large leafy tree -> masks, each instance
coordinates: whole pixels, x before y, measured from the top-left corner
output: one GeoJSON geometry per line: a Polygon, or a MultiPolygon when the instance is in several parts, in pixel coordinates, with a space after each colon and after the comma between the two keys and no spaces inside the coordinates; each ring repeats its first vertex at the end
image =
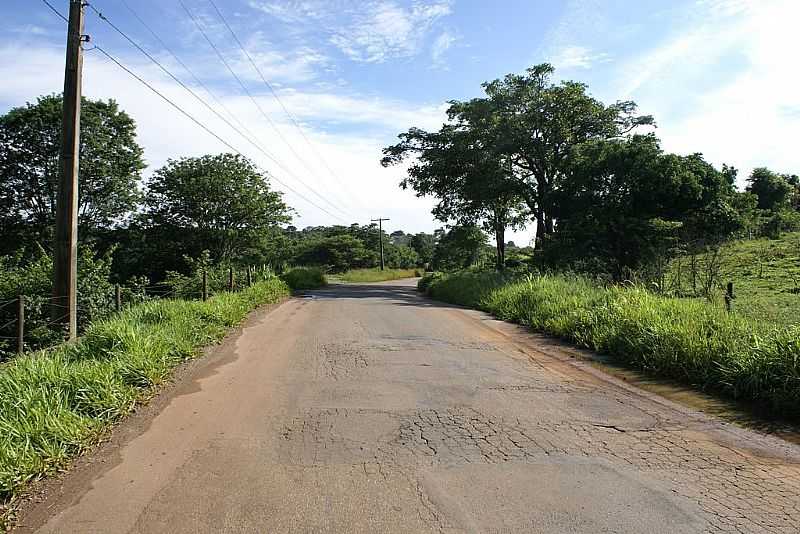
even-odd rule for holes
{"type": "MultiPolygon", "coordinates": [[[[0,231],[6,247],[37,243],[49,246],[53,233],[59,166],[60,135],[62,120],[62,96],[51,95],[39,98],[36,103],[12,109],[0,118],[0,231]]],[[[117,225],[135,210],[140,199],[139,183],[144,165],[141,147],[136,143],[136,123],[112,100],[107,101],[82,99],[79,190],[79,229],[84,239],[96,236],[98,231],[117,225]]]]}
{"type": "MultiPolygon", "coordinates": [[[[290,222],[293,211],[282,201],[282,194],[271,189],[268,177],[246,158],[231,153],[168,161],[167,165],[155,172],[148,186],[143,217],[152,253],[177,258],[187,255],[194,258],[207,249],[215,260],[227,262],[242,261],[264,246],[264,241],[278,232],[278,226],[290,222]]],[[[165,258],[165,264],[169,264],[169,258],[165,258]]]]}
{"type": "Polygon", "coordinates": [[[555,204],[554,194],[567,174],[570,156],[575,147],[590,140],[617,138],[640,126],[653,124],[652,116],[638,116],[636,104],[628,100],[606,105],[589,95],[585,84],[572,81],[556,83],[550,81],[555,69],[549,64],[540,64],[529,69],[523,74],[510,74],[503,78],[482,84],[487,98],[454,103],[450,114],[457,122],[470,124],[490,134],[489,138],[497,151],[505,154],[512,160],[512,169],[509,175],[517,183],[518,191],[536,218],[538,239],[555,232],[554,216],[555,204]]]}
{"type": "Polygon", "coordinates": [[[598,140],[585,143],[573,152],[569,164],[569,173],[556,193],[555,212],[560,229],[547,243],[547,255],[552,262],[599,269],[620,280],[629,270],[642,268],[662,258],[682,239],[701,236],[705,239],[725,237],[740,227],[738,215],[729,202],[733,188],[726,176],[704,161],[700,155],[680,156],[664,153],[653,135],[635,135],[628,139],[598,140]]]}
{"type": "Polygon", "coordinates": [[[760,167],[753,170],[747,181],[747,191],[756,195],[758,202],[758,208],[763,210],[778,211],[788,206],[793,192],[794,186],[790,183],[791,177],[778,174],[764,167],[760,167]]]}

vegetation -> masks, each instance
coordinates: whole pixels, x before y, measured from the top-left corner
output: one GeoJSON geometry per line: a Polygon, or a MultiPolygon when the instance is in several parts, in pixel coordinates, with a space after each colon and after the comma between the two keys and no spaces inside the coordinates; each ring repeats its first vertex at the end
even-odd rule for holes
{"type": "Polygon", "coordinates": [[[289,270],[281,276],[282,278],[289,287],[294,290],[301,290],[316,289],[327,285],[327,280],[325,274],[320,268],[314,267],[297,267],[289,270]]]}
{"type": "Polygon", "coordinates": [[[113,317],[93,323],[78,343],[18,358],[0,367],[0,497],[7,502],[29,481],[62,468],[68,460],[98,441],[109,426],[129,412],[169,377],[172,370],[180,363],[197,355],[200,347],[220,340],[230,328],[240,323],[252,309],[262,304],[276,302],[288,294],[288,287],[278,279],[273,277],[240,292],[220,294],[206,301],[158,300],[136,305],[113,317]]]}
{"type": "Polygon", "coordinates": [[[360,269],[347,271],[338,276],[339,279],[346,282],[376,282],[403,279],[418,277],[420,272],[416,269],[388,269],[382,270],[374,268],[372,269],[360,269]]]}
{"type": "Polygon", "coordinates": [[[733,305],[735,313],[752,320],[769,323],[778,326],[790,326],[800,323],[800,232],[786,234],[777,239],[763,238],[732,241],[696,255],[682,255],[671,261],[666,278],[665,292],[677,296],[707,298],[721,307],[722,292],[721,286],[730,281],[734,284],[735,299],[733,305]],[[712,288],[710,294],[706,294],[706,287],[712,288]]]}
{"type": "Polygon", "coordinates": [[[515,322],[608,355],[655,375],[672,378],[708,391],[713,391],[735,398],[763,402],[778,412],[794,418],[800,417],[800,326],[777,328],[726,312],[720,307],[703,300],[692,300],[664,297],[638,287],[602,287],[581,277],[555,276],[529,276],[522,278],[500,273],[459,272],[447,275],[439,274],[423,278],[420,284],[434,298],[484,310],[501,319],[515,322]]]}

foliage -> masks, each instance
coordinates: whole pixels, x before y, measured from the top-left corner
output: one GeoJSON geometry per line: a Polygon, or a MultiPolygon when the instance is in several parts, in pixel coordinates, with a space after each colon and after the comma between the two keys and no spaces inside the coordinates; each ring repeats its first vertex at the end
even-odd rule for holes
{"type": "Polygon", "coordinates": [[[417,254],[419,261],[418,266],[424,266],[429,265],[433,262],[433,258],[436,245],[436,239],[433,234],[421,233],[417,233],[410,237],[408,246],[414,250],[417,254]]]}
{"type": "Polygon", "coordinates": [[[630,272],[654,265],[671,254],[681,238],[692,240],[700,237],[710,243],[726,238],[742,227],[735,211],[726,201],[734,191],[723,174],[717,171],[697,154],[686,157],[663,153],[656,137],[636,135],[625,139],[589,141],[577,148],[571,157],[568,174],[554,196],[554,211],[559,223],[558,231],[546,242],[544,260],[547,265],[584,270],[588,259],[594,259],[596,267],[594,274],[610,274],[614,280],[623,280],[630,272]]]}
{"type": "Polygon", "coordinates": [[[302,265],[313,265],[323,267],[331,272],[343,272],[352,268],[366,268],[376,265],[378,261],[378,253],[374,250],[368,250],[360,239],[349,234],[341,234],[328,237],[324,237],[317,239],[310,239],[299,244],[297,251],[293,258],[294,263],[302,265]]]}
{"type": "Polygon", "coordinates": [[[258,170],[253,163],[239,155],[222,154],[169,161],[166,166],[156,171],[148,184],[144,217],[145,238],[149,261],[159,262],[170,270],[180,270],[175,260],[183,256],[198,257],[205,249],[221,262],[240,260],[260,247],[277,232],[278,225],[289,222],[292,211],[284,204],[280,193],[271,189],[267,175],[258,170]]]}
{"type": "MultiPolygon", "coordinates": [[[[39,349],[63,341],[65,335],[54,326],[51,314],[52,280],[53,274],[52,257],[39,246],[35,253],[28,255],[20,251],[16,256],[0,256],[0,302],[9,301],[21,295],[25,295],[25,339],[26,349],[39,349]]],[[[78,330],[84,330],[90,323],[106,316],[113,311],[114,286],[109,281],[111,260],[109,254],[97,257],[91,247],[81,247],[78,258],[78,330]]],[[[0,309],[0,325],[12,324],[0,330],[1,337],[13,337],[16,332],[16,305],[8,305],[0,309]]],[[[0,339],[0,361],[16,350],[9,340],[0,339]]]]}
{"type": "Polygon", "coordinates": [[[602,352],[654,375],[676,379],[706,391],[712,391],[735,398],[762,402],[791,417],[800,417],[800,326],[776,329],[744,318],[705,301],[667,298],[636,287],[600,287],[582,278],[559,276],[531,276],[513,281],[499,274],[463,272],[441,276],[430,282],[428,292],[434,298],[482,309],[501,319],[516,322],[598,352],[602,352]]]}
{"type": "Polygon", "coordinates": [[[487,237],[477,226],[470,225],[466,226],[456,226],[442,236],[435,250],[433,261],[433,265],[436,270],[453,270],[466,268],[478,263],[483,249],[487,246],[487,237]]]}
{"type": "Polygon", "coordinates": [[[723,244],[718,250],[708,249],[695,255],[682,255],[670,261],[666,288],[670,294],[678,296],[704,296],[704,287],[707,283],[709,270],[716,264],[717,274],[709,287],[711,300],[721,302],[726,282],[733,282],[735,294],[734,308],[736,313],[754,321],[763,321],[779,326],[790,326],[800,323],[800,233],[796,232],[783,235],[778,239],[763,238],[750,240],[744,239],[723,244]]]}
{"type": "Polygon", "coordinates": [[[292,290],[300,290],[317,289],[326,286],[328,282],[324,273],[320,268],[314,267],[296,267],[289,270],[280,277],[292,290]]]}
{"type": "MultiPolygon", "coordinates": [[[[36,103],[12,109],[0,118],[0,234],[4,237],[0,252],[12,252],[21,245],[27,245],[32,252],[36,243],[47,248],[52,240],[59,169],[60,134],[62,119],[62,96],[51,95],[38,98],[36,103]]],[[[142,149],[136,142],[135,122],[113,101],[89,100],[84,98],[82,104],[79,187],[79,219],[80,233],[84,238],[94,236],[98,229],[113,227],[134,211],[141,197],[138,186],[144,166],[142,149]]]]}
{"type": "Polygon", "coordinates": [[[793,191],[793,187],[789,182],[786,177],[773,172],[766,168],[762,167],[753,170],[748,180],[747,191],[755,195],[758,201],[758,208],[762,210],[775,211],[779,211],[788,205],[793,191]]]}
{"type": "Polygon", "coordinates": [[[386,269],[382,270],[374,268],[372,269],[359,269],[346,271],[337,277],[341,280],[347,282],[363,283],[364,282],[376,282],[403,279],[418,277],[419,273],[418,269],[386,269]]]}
{"type": "Polygon", "coordinates": [[[166,300],[148,302],[128,309],[112,318],[91,324],[79,342],[49,351],[20,357],[0,368],[0,428],[5,429],[0,434],[0,502],[11,498],[30,481],[63,468],[67,461],[99,441],[108,427],[146,399],[152,389],[165,381],[178,364],[199,354],[198,349],[221,339],[230,328],[240,323],[250,310],[264,303],[275,302],[289,294],[284,282],[273,278],[237,293],[223,293],[205,302],[166,300]]]}

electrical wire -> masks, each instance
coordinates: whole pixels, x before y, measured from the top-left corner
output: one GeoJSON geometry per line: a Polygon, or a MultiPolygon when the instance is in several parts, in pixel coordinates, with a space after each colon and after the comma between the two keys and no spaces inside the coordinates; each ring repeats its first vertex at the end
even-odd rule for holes
{"type": "Polygon", "coordinates": [[[334,171],[308,137],[298,121],[285,105],[271,83],[267,79],[228,22],[217,5],[214,0],[208,0],[220,19],[228,30],[262,81],[269,90],[282,109],[286,116],[287,116],[317,159],[342,188],[352,197],[354,197],[347,186],[334,171]]]}
{"type": "Polygon", "coordinates": [[[296,179],[308,189],[316,194],[314,190],[285,167],[270,153],[242,132],[212,106],[168,69],[134,40],[112,22],[101,12],[91,5],[88,6],[105,22],[173,80],[189,93],[216,116],[247,141],[274,163],[296,179]]]}
{"type": "MultiPolygon", "coordinates": [[[[126,66],[120,61],[100,46],[95,46],[92,50],[96,50],[150,90],[171,106],[229,149],[243,157],[247,158],[243,153],[217,134],[154,87],[126,66]]],[[[343,222],[344,220],[310,199],[280,179],[272,173],[267,171],[267,175],[285,188],[293,193],[301,199],[325,213],[343,222]]],[[[62,14],[47,0],[42,0],[45,5],[56,15],[68,23],[68,19],[62,14]]]]}
{"type": "MultiPolygon", "coordinates": [[[[166,102],[229,149],[243,157],[246,157],[243,153],[221,137],[181,107],[123,64],[119,60],[99,46],[95,46],[97,50],[107,58],[166,102]]],[[[316,203],[281,180],[272,173],[267,173],[270,177],[303,200],[316,208],[333,217],[342,220],[342,219],[316,203]]]]}
{"type": "MultiPolygon", "coordinates": [[[[214,51],[223,64],[269,125],[276,133],[281,140],[290,150],[299,161],[313,174],[311,170],[289,142],[285,138],[278,127],[265,111],[254,96],[234,70],[219,49],[210,38],[197,19],[182,0],[178,0],[180,4],[190,19],[198,30],[214,51]]],[[[314,192],[314,194],[336,210],[347,216],[353,216],[339,207],[295,175],[295,178],[308,189],[314,192]]]]}

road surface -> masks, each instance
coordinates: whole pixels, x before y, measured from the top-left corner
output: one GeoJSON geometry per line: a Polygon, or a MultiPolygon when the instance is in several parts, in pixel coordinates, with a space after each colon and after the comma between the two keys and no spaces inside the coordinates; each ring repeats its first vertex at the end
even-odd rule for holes
{"type": "Polygon", "coordinates": [[[473,312],[417,297],[411,281],[370,285],[335,286],[254,315],[242,329],[154,403],[157,408],[135,416],[115,431],[115,439],[78,466],[43,501],[24,508],[19,531],[100,533],[155,532],[179,533],[216,532],[440,532],[644,533],[677,532],[800,532],[800,451],[796,446],[711,419],[614,380],[573,358],[558,344],[473,312]]]}

